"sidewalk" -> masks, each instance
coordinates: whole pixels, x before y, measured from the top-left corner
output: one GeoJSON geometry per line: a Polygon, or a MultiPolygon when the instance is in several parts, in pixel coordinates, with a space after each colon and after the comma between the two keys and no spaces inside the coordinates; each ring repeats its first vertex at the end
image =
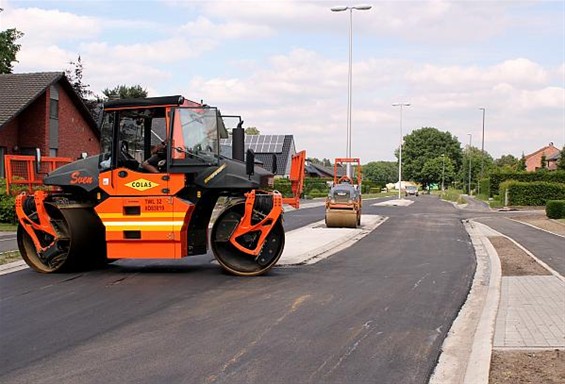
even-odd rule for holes
{"type": "Polygon", "coordinates": [[[494,236],[506,236],[484,224],[472,221],[465,224],[476,252],[477,262],[477,270],[469,296],[453,325],[442,347],[442,354],[430,383],[459,383],[488,384],[492,351],[518,351],[565,350],[565,278],[527,250],[522,249],[552,274],[540,276],[502,276],[499,256],[487,237],[494,236]],[[471,341],[464,335],[471,333],[471,341]]]}

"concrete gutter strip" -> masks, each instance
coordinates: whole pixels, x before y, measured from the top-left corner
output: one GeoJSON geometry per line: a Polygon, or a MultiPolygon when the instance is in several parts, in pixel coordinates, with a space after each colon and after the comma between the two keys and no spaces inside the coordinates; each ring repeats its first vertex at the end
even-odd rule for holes
{"type": "Polygon", "coordinates": [[[24,269],[28,268],[27,264],[22,260],[18,260],[20,261],[17,261],[1,265],[0,266],[0,275],[3,275],[18,271],[24,269]]]}
{"type": "Polygon", "coordinates": [[[430,384],[460,383],[471,384],[487,384],[489,376],[491,355],[497,311],[500,297],[501,275],[500,261],[495,249],[487,238],[486,233],[496,232],[481,224],[472,221],[464,223],[475,250],[477,265],[471,288],[467,298],[452,326],[442,346],[442,352],[435,370],[430,380],[430,384]]]}

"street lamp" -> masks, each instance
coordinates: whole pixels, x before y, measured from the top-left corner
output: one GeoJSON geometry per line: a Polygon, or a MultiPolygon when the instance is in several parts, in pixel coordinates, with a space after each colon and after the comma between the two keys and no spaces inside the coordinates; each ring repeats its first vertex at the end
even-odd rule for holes
{"type": "Polygon", "coordinates": [[[445,154],[442,154],[442,178],[441,187],[442,195],[444,192],[444,183],[445,165],[445,154]]]}
{"type": "Polygon", "coordinates": [[[472,171],[471,164],[471,152],[472,134],[470,133],[466,135],[470,136],[469,137],[469,146],[468,150],[469,166],[469,176],[468,193],[470,197],[471,195],[471,169],[472,171]]]}
{"type": "MultiPolygon", "coordinates": [[[[485,120],[485,115],[486,109],[484,108],[479,108],[479,110],[482,110],[482,130],[481,151],[481,163],[480,180],[484,179],[483,178],[484,164],[484,140],[485,120]]],[[[479,180],[478,187],[478,192],[480,192],[480,182],[479,180]]]]}
{"type": "MultiPolygon", "coordinates": [[[[340,12],[344,11],[349,10],[350,15],[349,42],[349,60],[348,83],[348,95],[347,118],[347,134],[346,155],[347,159],[351,157],[351,118],[352,96],[352,36],[353,32],[352,21],[352,14],[353,10],[369,10],[373,7],[370,5],[359,5],[355,6],[340,6],[332,7],[330,11],[336,12],[340,12]]],[[[351,178],[351,164],[347,162],[347,176],[351,178]]]]}
{"type": "Polygon", "coordinates": [[[396,106],[400,107],[400,134],[399,155],[399,181],[398,198],[401,199],[401,190],[402,170],[402,144],[403,140],[402,127],[402,115],[403,107],[407,107],[411,105],[412,104],[406,103],[396,103],[391,106],[398,107],[396,106]]]}

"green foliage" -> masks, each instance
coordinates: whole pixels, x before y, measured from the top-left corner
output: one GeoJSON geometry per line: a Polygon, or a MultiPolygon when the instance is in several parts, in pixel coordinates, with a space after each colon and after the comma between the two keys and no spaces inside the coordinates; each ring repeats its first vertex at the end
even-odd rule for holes
{"type": "MultiPolygon", "coordinates": [[[[325,179],[315,178],[305,178],[304,182],[303,195],[311,197],[317,197],[326,196],[329,190],[328,185],[325,179]],[[321,196],[312,196],[312,192],[319,195],[321,196]]],[[[274,189],[278,191],[285,197],[292,197],[291,181],[285,178],[275,178],[274,183],[274,189]]]]}
{"type": "Polygon", "coordinates": [[[526,171],[527,167],[526,166],[526,159],[524,154],[522,154],[522,156],[519,161],[518,164],[516,171],[520,172],[521,171],[526,171]]]}
{"type": "Polygon", "coordinates": [[[79,55],[76,61],[70,61],[69,64],[75,68],[65,70],[65,74],[71,85],[79,97],[86,103],[88,98],[93,95],[93,92],[89,89],[90,85],[83,82],[83,74],[84,68],[81,60],[81,56],[79,55]]]}
{"type": "Polygon", "coordinates": [[[16,56],[22,46],[20,44],[16,44],[16,40],[20,39],[24,34],[14,28],[12,28],[0,32],[0,74],[7,74],[12,73],[13,67],[12,63],[17,62],[16,56]]]}
{"type": "Polygon", "coordinates": [[[546,204],[546,216],[551,219],[561,219],[565,218],[565,200],[548,200],[546,204]]]}
{"type": "Polygon", "coordinates": [[[524,182],[532,182],[541,181],[559,183],[565,183],[565,171],[553,171],[549,172],[499,172],[491,173],[489,177],[490,181],[490,192],[492,198],[492,194],[499,190],[501,183],[508,180],[512,180],[524,182]]]}
{"type": "Polygon", "coordinates": [[[501,171],[517,171],[519,167],[519,164],[520,160],[509,153],[508,155],[503,155],[499,158],[495,160],[494,161],[494,165],[501,171]]]}
{"type": "Polygon", "coordinates": [[[147,97],[147,90],[140,85],[129,86],[123,85],[119,85],[111,89],[106,88],[102,92],[107,99],[120,99],[139,98],[143,98],[147,97]]]}
{"type": "Polygon", "coordinates": [[[482,196],[490,196],[491,191],[490,190],[490,179],[488,178],[484,178],[480,180],[479,181],[479,186],[480,192],[482,196]]]}
{"type": "Polygon", "coordinates": [[[245,128],[245,131],[244,129],[246,135],[260,135],[260,131],[255,127],[247,127],[249,128],[245,128]]]}
{"type": "Polygon", "coordinates": [[[0,222],[9,223],[16,223],[15,204],[15,197],[7,194],[6,191],[6,181],[4,178],[0,178],[0,222]]]}
{"type": "Polygon", "coordinates": [[[560,156],[557,162],[557,170],[560,170],[565,171],[565,147],[564,145],[561,151],[560,156]]]}
{"type": "Polygon", "coordinates": [[[450,159],[445,156],[434,157],[426,161],[422,170],[422,173],[427,181],[426,185],[433,184],[437,184],[441,189],[442,179],[445,186],[449,185],[455,178],[455,171],[453,163],[450,159]]]}
{"type": "Polygon", "coordinates": [[[542,182],[524,182],[509,180],[500,184],[500,188],[499,190],[500,196],[506,196],[506,190],[508,190],[508,197],[507,206],[545,206],[548,200],[565,200],[565,184],[561,183],[542,182]]]}
{"type": "Polygon", "coordinates": [[[370,162],[362,167],[363,176],[364,180],[378,185],[384,187],[388,183],[393,183],[398,181],[398,163],[389,161],[378,161],[374,162],[370,162]]]}
{"type": "Polygon", "coordinates": [[[462,151],[459,141],[450,132],[442,132],[435,128],[431,127],[424,127],[414,131],[411,134],[404,136],[404,142],[402,154],[402,159],[403,179],[417,181],[425,186],[431,182],[423,171],[426,161],[439,157],[443,154],[450,159],[453,164],[455,171],[458,172],[462,163],[462,151]]]}

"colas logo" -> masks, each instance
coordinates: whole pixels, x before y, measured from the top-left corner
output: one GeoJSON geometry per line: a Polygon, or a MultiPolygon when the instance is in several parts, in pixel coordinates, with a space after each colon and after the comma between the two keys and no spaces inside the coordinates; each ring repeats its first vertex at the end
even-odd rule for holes
{"type": "Polygon", "coordinates": [[[153,181],[147,180],[142,178],[130,182],[124,185],[126,186],[139,191],[143,191],[159,186],[159,184],[153,181]]]}

